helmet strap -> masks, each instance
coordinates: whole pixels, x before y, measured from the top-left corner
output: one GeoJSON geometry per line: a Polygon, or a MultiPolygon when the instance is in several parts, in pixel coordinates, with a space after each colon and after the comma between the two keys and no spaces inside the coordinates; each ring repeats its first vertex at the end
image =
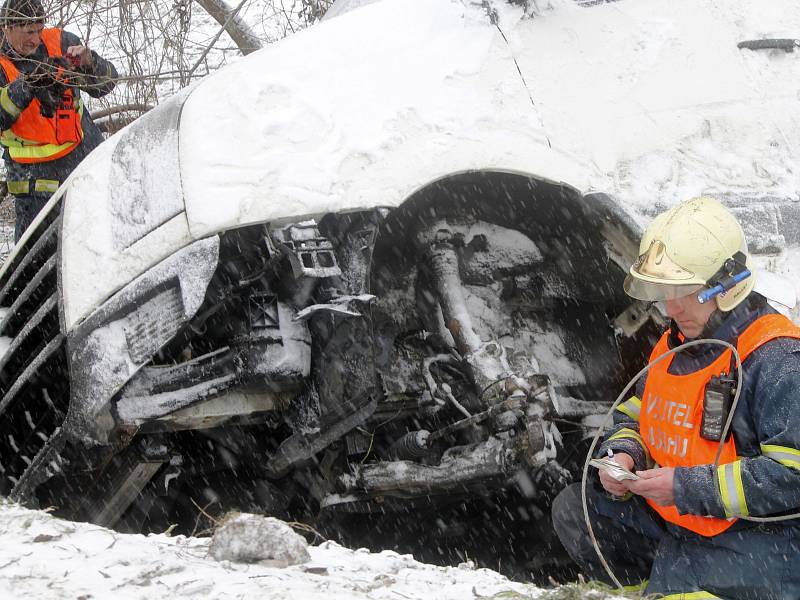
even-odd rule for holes
{"type": "Polygon", "coordinates": [[[668,346],[671,349],[681,345],[685,342],[685,338],[683,337],[677,324],[674,319],[670,319],[669,327],[668,346]]]}

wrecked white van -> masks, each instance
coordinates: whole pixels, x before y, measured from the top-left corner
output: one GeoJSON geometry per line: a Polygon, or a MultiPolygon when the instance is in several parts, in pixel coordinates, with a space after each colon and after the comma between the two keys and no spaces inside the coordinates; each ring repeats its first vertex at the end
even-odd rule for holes
{"type": "Polygon", "coordinates": [[[18,245],[0,273],[1,335],[8,339],[0,364],[0,493],[41,505],[55,505],[66,516],[129,529],[158,528],[209,505],[282,514],[388,513],[465,501],[512,489],[525,501],[527,518],[542,518],[554,493],[576,474],[584,441],[623,385],[640,368],[664,321],[656,309],[630,300],[621,289],[644,223],[669,204],[700,194],[714,195],[739,213],[760,266],[795,276],[800,268],[800,111],[800,15],[795,0],[626,0],[608,3],[560,3],[555,9],[498,0],[382,0],[352,10],[341,0],[323,22],[228,66],[164,103],[101,145],[71,176],[18,245]]]}

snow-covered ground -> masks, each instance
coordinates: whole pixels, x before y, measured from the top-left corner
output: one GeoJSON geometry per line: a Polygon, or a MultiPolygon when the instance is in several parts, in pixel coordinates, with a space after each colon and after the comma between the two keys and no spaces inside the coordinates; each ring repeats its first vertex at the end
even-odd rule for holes
{"type": "Polygon", "coordinates": [[[350,550],[330,541],[309,548],[310,562],[286,567],[213,560],[209,554],[210,538],[158,535],[139,535],[121,534],[95,525],[59,520],[42,511],[31,511],[12,504],[2,504],[0,508],[0,595],[4,600],[97,599],[132,600],[166,598],[243,599],[269,600],[282,598],[325,599],[399,599],[538,598],[543,591],[535,586],[512,582],[492,570],[475,568],[470,562],[450,567],[439,567],[420,563],[411,556],[389,551],[371,553],[365,549],[350,550]]]}

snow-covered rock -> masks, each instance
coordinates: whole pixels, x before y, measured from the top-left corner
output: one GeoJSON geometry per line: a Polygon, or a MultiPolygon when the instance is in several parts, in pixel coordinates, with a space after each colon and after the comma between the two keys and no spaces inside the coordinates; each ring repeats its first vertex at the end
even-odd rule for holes
{"type": "Polygon", "coordinates": [[[310,561],[306,539],[293,531],[290,526],[276,518],[244,513],[233,516],[218,527],[213,536],[209,548],[209,555],[219,561],[224,560],[247,563],[269,561],[275,566],[286,566],[300,564],[310,561]]]}

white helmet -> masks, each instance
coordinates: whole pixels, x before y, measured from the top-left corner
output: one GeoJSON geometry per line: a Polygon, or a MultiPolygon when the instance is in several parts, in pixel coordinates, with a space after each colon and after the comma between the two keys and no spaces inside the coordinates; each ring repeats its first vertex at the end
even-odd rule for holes
{"type": "Polygon", "coordinates": [[[699,292],[703,289],[716,284],[715,278],[733,274],[731,270],[748,268],[752,274],[729,290],[716,296],[719,310],[730,311],[749,295],[755,284],[755,275],[741,227],[732,214],[718,201],[709,197],[699,197],[687,201],[657,216],[647,229],[640,242],[639,255],[624,282],[624,288],[627,294],[640,300],[655,301],[679,298],[699,292]]]}

